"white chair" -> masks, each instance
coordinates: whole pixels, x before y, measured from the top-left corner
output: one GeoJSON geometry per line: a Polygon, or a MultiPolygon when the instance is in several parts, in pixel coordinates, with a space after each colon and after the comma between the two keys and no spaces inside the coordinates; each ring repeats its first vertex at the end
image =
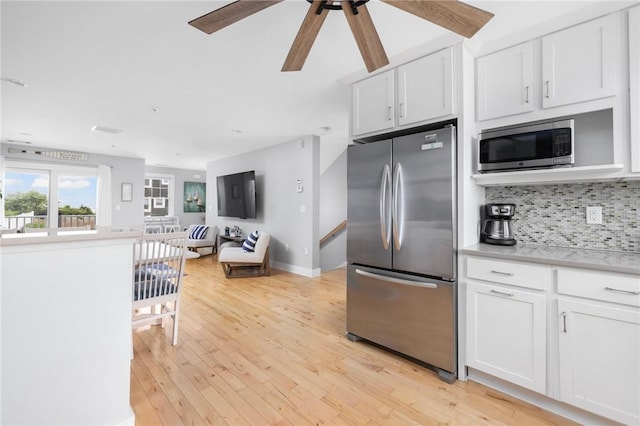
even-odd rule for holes
{"type": "Polygon", "coordinates": [[[195,225],[190,225],[186,232],[187,236],[187,248],[192,251],[197,252],[201,248],[212,248],[212,253],[217,253],[217,244],[218,226],[209,226],[206,232],[202,238],[193,238],[191,237],[198,233],[193,231],[199,226],[208,226],[206,225],[197,225],[193,224],[195,225]]]}
{"type": "Polygon", "coordinates": [[[145,225],[144,228],[144,233],[147,234],[159,234],[163,232],[163,230],[162,225],[145,225]]]}
{"type": "Polygon", "coordinates": [[[220,251],[218,258],[227,278],[254,276],[266,276],[270,275],[269,253],[269,247],[270,235],[264,231],[260,231],[258,235],[258,239],[256,243],[254,252],[245,252],[242,247],[232,247],[228,246],[220,251]]]}
{"type": "Polygon", "coordinates": [[[181,232],[180,226],[178,225],[164,225],[164,232],[167,233],[181,232]]]}
{"type": "Polygon", "coordinates": [[[170,233],[168,234],[149,234],[138,237],[134,245],[134,267],[132,283],[133,287],[132,292],[133,301],[132,306],[132,328],[137,328],[160,321],[163,328],[167,317],[173,317],[173,330],[172,345],[177,345],[180,294],[182,286],[186,253],[186,233],[170,233]],[[160,305],[160,312],[155,308],[160,305]]]}

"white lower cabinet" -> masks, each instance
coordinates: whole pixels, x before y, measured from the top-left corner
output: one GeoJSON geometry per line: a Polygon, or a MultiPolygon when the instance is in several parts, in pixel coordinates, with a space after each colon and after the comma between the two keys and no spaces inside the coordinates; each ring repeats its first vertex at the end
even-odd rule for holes
{"type": "Polygon", "coordinates": [[[640,425],[640,276],[579,268],[505,261],[499,259],[468,256],[466,260],[466,347],[467,366],[603,417],[626,424],[640,425]]]}
{"type": "Polygon", "coordinates": [[[545,294],[536,294],[504,286],[480,284],[471,282],[467,284],[468,323],[467,327],[468,343],[468,365],[503,379],[535,391],[544,393],[546,385],[546,300],[545,294]]]}
{"type": "Polygon", "coordinates": [[[559,343],[560,369],[560,397],[562,401],[626,424],[638,424],[640,416],[640,313],[627,309],[621,309],[597,303],[587,303],[561,299],[558,303],[560,318],[559,343]]]}
{"type": "Polygon", "coordinates": [[[640,277],[631,275],[595,272],[569,268],[559,268],[557,273],[559,298],[558,302],[559,328],[560,400],[625,424],[640,424],[640,308],[640,277]]]}

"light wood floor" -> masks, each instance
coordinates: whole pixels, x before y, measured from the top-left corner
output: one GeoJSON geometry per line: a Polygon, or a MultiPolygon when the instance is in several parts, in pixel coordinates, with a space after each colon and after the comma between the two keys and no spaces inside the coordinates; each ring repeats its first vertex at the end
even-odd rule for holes
{"type": "Polygon", "coordinates": [[[386,351],[362,342],[351,342],[345,338],[345,270],[337,270],[312,279],[276,270],[268,277],[227,280],[215,258],[208,256],[188,261],[181,306],[179,341],[177,346],[171,346],[170,327],[163,329],[156,326],[134,331],[134,358],[132,362],[131,403],[136,416],[136,425],[259,425],[280,424],[303,425],[366,425],[505,424],[511,425],[572,424],[566,420],[473,382],[455,382],[452,386],[440,381],[434,372],[386,351]]]}

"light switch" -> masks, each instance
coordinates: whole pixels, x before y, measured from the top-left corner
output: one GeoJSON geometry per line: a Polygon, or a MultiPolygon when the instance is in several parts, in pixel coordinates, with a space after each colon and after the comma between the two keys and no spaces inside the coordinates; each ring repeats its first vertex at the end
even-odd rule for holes
{"type": "Polygon", "coordinates": [[[296,190],[298,193],[302,193],[303,191],[303,187],[302,185],[298,185],[296,186],[296,190]]]}
{"type": "Polygon", "coordinates": [[[305,213],[306,211],[306,206],[304,205],[300,205],[299,209],[300,213],[305,213]]]}

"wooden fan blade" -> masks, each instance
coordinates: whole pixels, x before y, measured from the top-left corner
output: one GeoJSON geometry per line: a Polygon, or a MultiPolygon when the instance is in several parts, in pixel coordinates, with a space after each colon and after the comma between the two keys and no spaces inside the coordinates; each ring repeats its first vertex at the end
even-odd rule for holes
{"type": "Polygon", "coordinates": [[[239,0],[206,14],[189,22],[190,25],[208,34],[215,32],[240,20],[260,11],[276,4],[284,0],[239,0]]]}
{"type": "MultiPolygon", "coordinates": [[[[315,13],[323,2],[323,0],[314,0],[309,9],[304,19],[286,58],[281,71],[300,71],[303,66],[322,25],[328,15],[329,9],[322,9],[320,14],[315,13]]],[[[326,3],[331,4],[333,0],[330,0],[326,3]]]]}
{"type": "Polygon", "coordinates": [[[384,66],[389,64],[389,61],[365,4],[360,5],[357,9],[359,13],[355,15],[348,1],[342,1],[341,5],[360,51],[368,71],[372,72],[384,66]]]}
{"type": "Polygon", "coordinates": [[[422,18],[465,37],[470,38],[484,26],[494,15],[491,13],[456,0],[381,0],[381,1],[422,18]]]}

